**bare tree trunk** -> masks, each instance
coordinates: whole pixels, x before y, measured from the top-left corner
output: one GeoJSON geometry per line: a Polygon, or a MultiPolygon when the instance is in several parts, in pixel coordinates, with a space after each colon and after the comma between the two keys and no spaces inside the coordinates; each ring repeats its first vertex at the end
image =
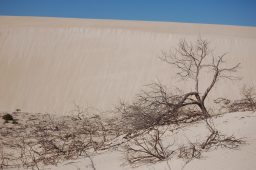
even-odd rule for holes
{"type": "Polygon", "coordinates": [[[203,114],[206,118],[209,117],[210,117],[210,115],[207,110],[205,106],[204,102],[200,102],[199,106],[203,114]]]}

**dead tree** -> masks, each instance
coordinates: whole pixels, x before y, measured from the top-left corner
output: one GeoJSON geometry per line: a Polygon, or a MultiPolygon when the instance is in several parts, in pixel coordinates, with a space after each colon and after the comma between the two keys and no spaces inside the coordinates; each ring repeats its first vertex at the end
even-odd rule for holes
{"type": "Polygon", "coordinates": [[[190,43],[185,40],[181,40],[177,48],[169,53],[163,52],[162,60],[167,63],[175,66],[178,70],[177,75],[184,80],[192,80],[194,83],[194,90],[190,92],[184,94],[180,102],[176,105],[176,109],[183,108],[181,107],[192,105],[197,105],[200,109],[202,113],[205,117],[209,117],[209,114],[205,105],[205,101],[211,91],[216,84],[220,79],[234,79],[239,78],[231,74],[237,72],[239,67],[240,63],[230,67],[227,67],[223,64],[225,63],[224,58],[226,55],[226,53],[222,54],[223,55],[217,56],[213,55],[212,51],[209,47],[208,41],[199,38],[196,42],[190,43]],[[202,90],[200,86],[202,81],[201,82],[200,76],[205,74],[207,72],[212,72],[212,76],[208,86],[205,90],[202,90]]]}

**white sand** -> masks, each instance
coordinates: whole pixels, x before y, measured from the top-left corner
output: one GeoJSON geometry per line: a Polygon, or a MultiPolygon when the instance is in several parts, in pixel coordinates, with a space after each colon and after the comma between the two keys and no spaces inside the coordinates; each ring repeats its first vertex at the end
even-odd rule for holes
{"type": "Polygon", "coordinates": [[[215,25],[171,23],[157,22],[125,21],[103,20],[69,19],[26,17],[12,17],[0,16],[0,111],[11,111],[17,108],[30,112],[50,112],[63,113],[72,110],[74,103],[84,106],[90,106],[105,110],[110,109],[121,99],[131,99],[146,84],[156,81],[183,87],[181,83],[174,79],[174,70],[166,64],[161,62],[157,57],[161,55],[161,50],[166,50],[175,46],[181,38],[193,39],[199,36],[206,38],[210,41],[217,54],[228,52],[231,63],[242,62],[241,74],[244,78],[242,82],[222,82],[213,95],[218,96],[224,95],[234,97],[239,95],[238,89],[243,83],[256,84],[256,56],[256,27],[225,26],[215,25]]]}

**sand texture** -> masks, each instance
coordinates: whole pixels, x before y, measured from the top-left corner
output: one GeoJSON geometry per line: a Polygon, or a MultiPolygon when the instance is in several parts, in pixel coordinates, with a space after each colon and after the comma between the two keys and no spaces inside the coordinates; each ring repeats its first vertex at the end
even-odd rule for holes
{"type": "Polygon", "coordinates": [[[214,89],[213,96],[223,96],[238,97],[240,87],[244,84],[256,84],[256,55],[256,27],[246,27],[213,25],[155,22],[129,21],[74,19],[24,17],[14,17],[0,16],[0,111],[11,111],[19,107],[22,111],[37,112],[66,113],[71,110],[75,104],[92,107],[102,110],[112,109],[115,104],[121,99],[128,100],[132,99],[144,85],[157,81],[173,86],[185,86],[182,82],[175,78],[175,69],[158,59],[162,52],[176,46],[180,39],[194,40],[200,36],[209,40],[216,54],[228,53],[229,64],[241,62],[240,76],[244,78],[238,82],[222,82],[214,89]]]}

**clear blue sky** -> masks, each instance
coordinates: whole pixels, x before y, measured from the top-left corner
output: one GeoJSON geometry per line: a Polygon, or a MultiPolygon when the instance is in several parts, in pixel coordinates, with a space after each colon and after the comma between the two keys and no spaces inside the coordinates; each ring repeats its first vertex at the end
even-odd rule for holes
{"type": "Polygon", "coordinates": [[[109,19],[136,20],[159,21],[185,22],[218,24],[252,26],[256,26],[256,0],[0,0],[0,15],[23,16],[40,16],[57,17],[80,18],[109,19]]]}

